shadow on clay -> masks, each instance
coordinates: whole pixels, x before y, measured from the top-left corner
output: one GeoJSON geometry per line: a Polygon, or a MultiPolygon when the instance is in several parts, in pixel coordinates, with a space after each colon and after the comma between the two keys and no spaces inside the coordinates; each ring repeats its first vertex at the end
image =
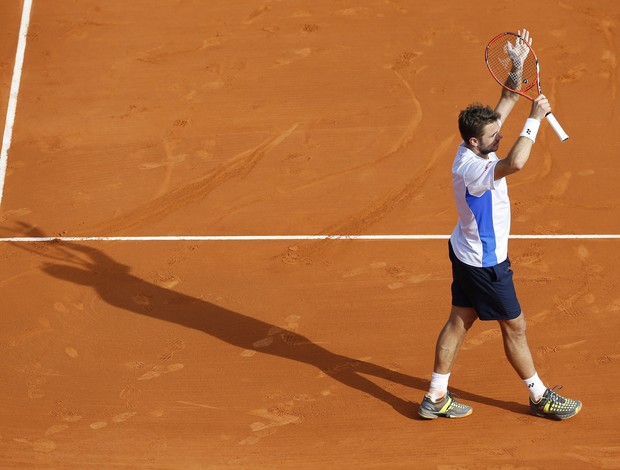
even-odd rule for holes
{"type": "MultiPolygon", "coordinates": [[[[285,329],[191,296],[169,290],[133,275],[129,266],[119,263],[98,249],[73,242],[55,241],[56,250],[47,250],[41,254],[58,262],[44,264],[43,271],[56,278],[94,289],[103,301],[120,309],[174,323],[203,332],[213,337],[242,349],[276,356],[314,366],[324,374],[344,385],[360,391],[386,403],[403,416],[417,419],[417,404],[396,396],[369,380],[366,376],[372,376],[418,390],[421,396],[428,390],[429,381],[386,368],[376,364],[344,356],[328,350],[296,332],[285,329]],[[134,300],[136,292],[149,299],[148,305],[141,305],[134,300]],[[268,331],[277,331],[268,342],[256,341],[268,331]],[[53,255],[50,251],[60,251],[62,255],[53,255]]],[[[517,413],[528,414],[528,407],[519,403],[498,400],[451,387],[452,392],[465,400],[508,410],[517,413]]],[[[46,236],[38,229],[29,228],[29,236],[41,237],[46,236]]]]}

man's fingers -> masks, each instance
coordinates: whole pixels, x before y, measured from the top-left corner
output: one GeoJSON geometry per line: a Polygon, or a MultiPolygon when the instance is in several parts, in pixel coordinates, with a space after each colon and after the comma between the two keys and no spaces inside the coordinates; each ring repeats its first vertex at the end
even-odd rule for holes
{"type": "Polygon", "coordinates": [[[545,96],[546,95],[540,94],[535,100],[535,105],[544,110],[547,112],[550,112],[551,108],[550,104],[548,100],[545,96]]]}
{"type": "Polygon", "coordinates": [[[527,29],[523,29],[522,35],[520,31],[519,34],[527,44],[531,46],[533,38],[531,37],[529,32],[527,29]]]}

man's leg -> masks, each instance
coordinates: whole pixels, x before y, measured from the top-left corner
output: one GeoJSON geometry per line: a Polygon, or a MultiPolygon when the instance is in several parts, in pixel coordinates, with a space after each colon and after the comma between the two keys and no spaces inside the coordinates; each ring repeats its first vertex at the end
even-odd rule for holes
{"type": "Polygon", "coordinates": [[[530,393],[530,412],[537,416],[563,420],[576,415],[580,410],[582,405],[580,401],[570,399],[559,395],[553,390],[546,387],[537,374],[526,337],[526,324],[523,312],[514,320],[499,321],[503,337],[505,353],[510,363],[524,382],[530,393]]]}
{"type": "Polygon", "coordinates": [[[437,340],[435,353],[434,372],[440,374],[450,374],[462,343],[467,332],[474,323],[477,318],[477,314],[473,308],[465,307],[459,307],[453,305],[447,322],[441,331],[437,340]]]}
{"type": "Polygon", "coordinates": [[[526,323],[524,314],[522,312],[518,317],[512,320],[504,320],[499,322],[502,333],[505,353],[509,362],[520,377],[524,382],[530,393],[532,400],[536,401],[540,399],[546,391],[546,387],[538,376],[527,340],[526,335],[526,323]]]}
{"type": "Polygon", "coordinates": [[[526,322],[523,312],[518,317],[512,320],[503,320],[499,322],[502,333],[505,353],[508,360],[522,380],[532,377],[536,372],[533,360],[526,337],[526,322]]]}
{"type": "Polygon", "coordinates": [[[477,318],[475,310],[471,308],[452,306],[450,317],[440,333],[436,344],[435,363],[430,386],[428,394],[424,398],[418,410],[419,416],[426,419],[434,419],[438,417],[459,418],[467,416],[472,413],[472,408],[456,401],[448,391],[448,381],[452,367],[455,361],[464,338],[466,334],[477,318]]]}

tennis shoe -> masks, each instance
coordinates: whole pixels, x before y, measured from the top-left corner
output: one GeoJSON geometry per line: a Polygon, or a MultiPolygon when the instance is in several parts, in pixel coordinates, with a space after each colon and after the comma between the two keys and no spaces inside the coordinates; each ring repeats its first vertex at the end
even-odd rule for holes
{"type": "Polygon", "coordinates": [[[446,394],[440,401],[435,402],[427,395],[424,396],[423,400],[418,409],[418,415],[425,419],[435,419],[439,417],[456,418],[462,418],[470,415],[473,411],[472,407],[456,401],[451,393],[448,390],[446,394]]]}
{"type": "Polygon", "coordinates": [[[562,420],[570,418],[576,415],[581,410],[582,404],[580,401],[570,399],[561,396],[554,390],[562,388],[561,386],[557,386],[552,389],[547,388],[542,397],[535,403],[530,397],[530,411],[532,415],[558,420],[562,420]]]}

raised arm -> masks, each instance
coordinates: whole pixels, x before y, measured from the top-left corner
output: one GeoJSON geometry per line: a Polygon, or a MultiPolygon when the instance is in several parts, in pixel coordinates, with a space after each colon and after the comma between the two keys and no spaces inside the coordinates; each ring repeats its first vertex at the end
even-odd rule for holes
{"type": "MultiPolygon", "coordinates": [[[[525,29],[522,31],[517,31],[518,35],[524,39],[517,39],[514,45],[507,43],[508,53],[512,61],[512,69],[506,81],[506,86],[517,91],[521,88],[521,80],[523,65],[530,49],[525,43],[526,41],[531,47],[532,39],[528,31],[525,29]]],[[[515,105],[521,95],[502,88],[500,99],[494,110],[501,116],[502,122],[505,122],[515,105]]]]}
{"type": "Polygon", "coordinates": [[[497,180],[517,172],[522,169],[528,160],[533,146],[540,121],[551,111],[551,107],[546,97],[541,94],[533,101],[530,115],[528,121],[531,119],[538,122],[526,122],[526,126],[507,156],[496,164],[494,172],[494,179],[497,180]]]}

